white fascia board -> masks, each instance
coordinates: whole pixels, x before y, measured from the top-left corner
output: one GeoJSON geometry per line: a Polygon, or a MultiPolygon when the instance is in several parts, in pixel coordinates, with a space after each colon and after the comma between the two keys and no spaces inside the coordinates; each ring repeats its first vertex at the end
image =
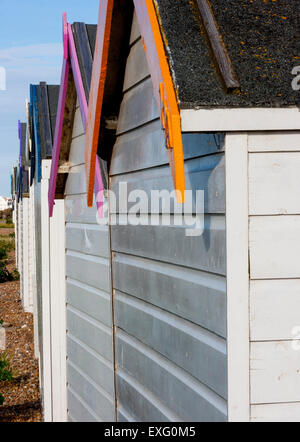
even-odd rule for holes
{"type": "Polygon", "coordinates": [[[222,132],[265,131],[290,130],[300,130],[300,110],[296,107],[290,107],[288,108],[240,108],[190,109],[181,110],[181,116],[182,132],[222,132]]]}

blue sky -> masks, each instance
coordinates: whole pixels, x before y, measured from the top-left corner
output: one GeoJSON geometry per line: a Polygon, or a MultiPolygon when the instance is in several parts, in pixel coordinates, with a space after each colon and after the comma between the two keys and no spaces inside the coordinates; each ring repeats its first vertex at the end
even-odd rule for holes
{"type": "Polygon", "coordinates": [[[0,196],[10,196],[10,175],[12,165],[17,161],[19,146],[17,130],[18,119],[25,121],[25,100],[29,95],[29,84],[45,81],[49,84],[59,84],[62,64],[62,12],[67,12],[69,22],[80,21],[97,24],[99,0],[0,0],[0,67],[4,67],[6,71],[6,91],[0,90],[0,196]]]}

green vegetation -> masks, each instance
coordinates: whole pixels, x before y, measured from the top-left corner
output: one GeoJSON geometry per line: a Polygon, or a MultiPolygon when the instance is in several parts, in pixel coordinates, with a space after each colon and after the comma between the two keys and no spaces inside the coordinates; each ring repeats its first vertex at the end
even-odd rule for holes
{"type": "MultiPolygon", "coordinates": [[[[9,356],[6,352],[1,352],[0,355],[0,382],[3,381],[9,381],[13,380],[14,377],[9,356]]],[[[5,399],[3,395],[0,392],[0,406],[3,405],[5,399]]]]}
{"type": "Polygon", "coordinates": [[[12,372],[10,360],[8,355],[7,352],[1,352],[0,355],[0,381],[11,381],[13,378],[13,372],[12,372]]]}
{"type": "MultiPolygon", "coordinates": [[[[7,235],[0,235],[0,283],[11,281],[19,280],[20,276],[16,269],[12,272],[9,271],[7,267],[8,261],[8,253],[15,249],[15,245],[14,234],[13,236],[7,235]]],[[[0,225],[0,228],[2,228],[2,225],[0,225]]]]}

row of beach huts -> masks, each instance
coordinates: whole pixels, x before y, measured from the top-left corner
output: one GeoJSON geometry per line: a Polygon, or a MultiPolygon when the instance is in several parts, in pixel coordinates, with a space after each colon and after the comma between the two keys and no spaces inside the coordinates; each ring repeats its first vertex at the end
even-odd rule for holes
{"type": "Polygon", "coordinates": [[[300,136],[299,89],[292,74],[299,63],[297,35],[299,14],[297,0],[271,2],[184,0],[101,0],[98,24],[68,23],[66,13],[63,17],[63,65],[60,85],[31,84],[23,121],[18,123],[20,154],[12,173],[17,264],[21,277],[21,296],[24,309],[33,313],[35,355],[38,360],[44,421],[237,421],[300,420],[300,136]],[[178,209],[188,207],[184,191],[193,191],[188,216],[198,221],[197,228],[178,216],[178,209]],[[140,199],[150,200],[156,190],[162,204],[146,206],[140,199]],[[194,197],[198,190],[203,197],[199,214],[194,197]],[[165,222],[165,208],[169,209],[169,222],[165,222]],[[149,215],[156,215],[155,222],[149,222],[149,215]],[[130,223],[132,213],[138,221],[130,223]]]}

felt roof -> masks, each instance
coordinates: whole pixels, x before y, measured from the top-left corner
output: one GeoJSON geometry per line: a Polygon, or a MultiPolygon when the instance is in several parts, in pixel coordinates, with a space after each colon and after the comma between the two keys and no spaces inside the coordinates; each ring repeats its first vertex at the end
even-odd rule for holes
{"type": "Polygon", "coordinates": [[[291,73],[294,67],[300,65],[300,37],[299,33],[300,13],[299,0],[209,0],[214,16],[240,85],[240,89],[228,92],[225,87],[211,49],[196,0],[154,0],[157,5],[169,56],[169,60],[180,103],[181,108],[210,107],[282,107],[300,105],[299,92],[293,90],[291,83],[294,77],[291,73]]]}

